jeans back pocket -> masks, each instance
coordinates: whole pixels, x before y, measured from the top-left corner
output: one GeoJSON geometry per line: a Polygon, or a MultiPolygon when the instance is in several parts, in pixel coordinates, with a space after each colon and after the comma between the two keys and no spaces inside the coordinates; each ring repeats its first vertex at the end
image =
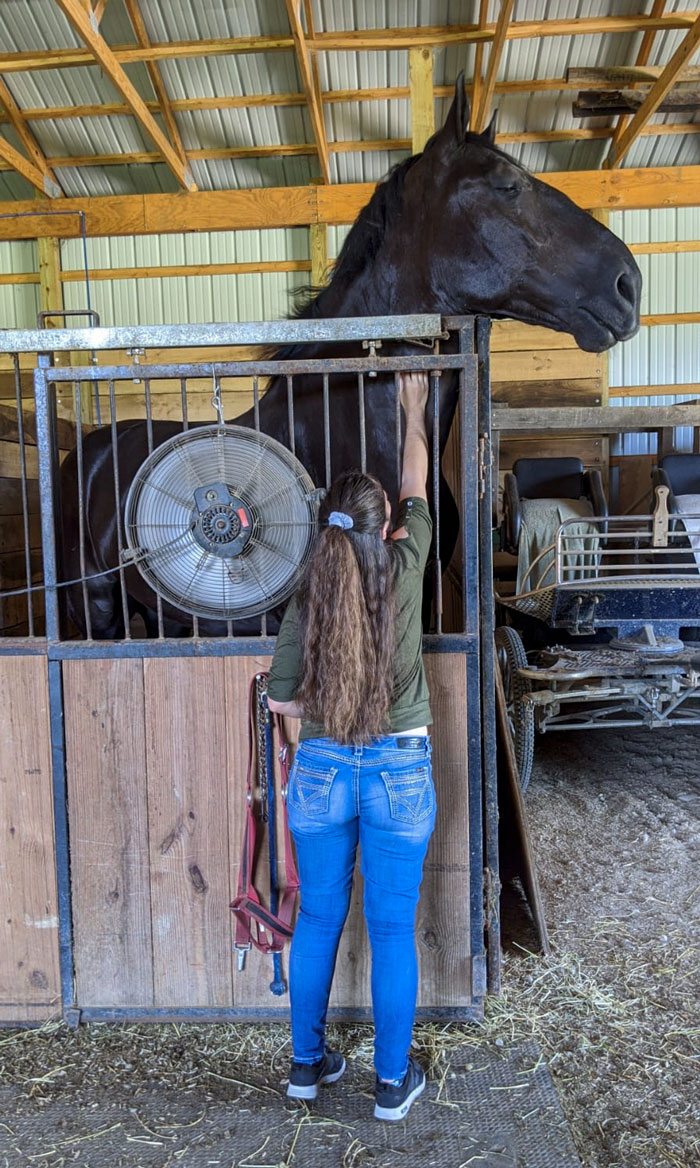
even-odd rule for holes
{"type": "Polygon", "coordinates": [[[435,811],[435,797],[430,766],[417,766],[414,770],[397,775],[386,771],[380,772],[389,798],[391,817],[396,820],[412,824],[420,823],[435,811]]]}
{"type": "Polygon", "coordinates": [[[329,805],[332,784],[338,768],[334,767],[327,767],[322,770],[312,770],[299,763],[295,762],[290,776],[289,789],[289,802],[310,817],[327,813],[329,805]]]}

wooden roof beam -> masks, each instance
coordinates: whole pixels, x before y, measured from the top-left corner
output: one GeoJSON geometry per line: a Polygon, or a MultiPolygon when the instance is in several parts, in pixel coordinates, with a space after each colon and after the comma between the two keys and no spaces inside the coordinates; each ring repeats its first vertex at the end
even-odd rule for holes
{"type": "Polygon", "coordinates": [[[288,18],[294,42],[297,60],[312,126],[313,134],[321,170],[321,176],[324,183],[330,183],[330,169],[328,148],[317,74],[314,73],[300,14],[300,0],[285,0],[288,18]]]}
{"type": "MultiPolygon", "coordinates": [[[[636,66],[641,67],[647,64],[656,34],[656,30],[647,30],[644,35],[637,55],[636,66]]],[[[610,151],[616,150],[621,137],[629,123],[631,117],[624,115],[617,120],[611,144],[610,151]]],[[[655,17],[662,15],[666,5],[666,0],[654,0],[651,15],[655,17]]]]}
{"type": "Polygon", "coordinates": [[[90,19],[78,0],[55,0],[75,31],[88,46],[91,56],[102,68],[111,82],[125,100],[144,131],[152,140],[181,187],[192,192],[196,187],[188,166],[184,165],[163,133],[111,49],[100,35],[94,31],[90,19]]]}
{"type": "Polygon", "coordinates": [[[607,168],[615,168],[620,162],[676,81],[679,74],[700,43],[700,15],[699,15],[664,69],[661,75],[652,87],[644,102],[621,135],[617,143],[613,143],[603,165],[607,168]]]}
{"type": "MultiPolygon", "coordinates": [[[[63,192],[47,160],[26,123],[25,117],[16,102],[11,92],[0,76],[0,104],[5,107],[9,121],[13,126],[23,146],[35,168],[42,174],[42,183],[39,187],[42,193],[54,198],[63,197],[63,192]]],[[[23,177],[29,177],[26,172],[23,177]]]]}
{"type": "Polygon", "coordinates": [[[4,137],[0,136],[0,158],[4,159],[10,169],[15,171],[27,180],[43,195],[47,195],[51,198],[57,198],[62,196],[63,192],[55,181],[47,176],[47,174],[13,147],[4,137]]]}
{"type": "MultiPolygon", "coordinates": [[[[480,102],[480,98],[483,81],[482,72],[485,41],[478,41],[475,47],[475,57],[471,95],[470,122],[470,128],[473,128],[475,115],[480,102]]],[[[479,19],[479,28],[485,29],[487,24],[488,8],[489,0],[480,0],[479,19]]]]}
{"type": "MultiPolygon", "coordinates": [[[[158,107],[161,113],[167,129],[170,141],[178,157],[183,168],[189,171],[189,163],[175,118],[170,99],[165,87],[158,64],[153,61],[147,61],[146,65],[149,75],[158,103],[158,107]]],[[[140,47],[150,47],[150,39],[137,0],[124,0],[125,6],[140,47]]]]}
{"type": "Polygon", "coordinates": [[[485,128],[492,100],[498,70],[507,35],[514,4],[514,0],[501,0],[501,6],[493,40],[491,44],[488,63],[485,78],[480,94],[479,109],[473,118],[471,127],[475,133],[481,133],[485,128]]]}
{"type": "MultiPolygon", "coordinates": [[[[485,29],[472,25],[433,26],[393,29],[376,29],[317,33],[306,41],[309,52],[330,51],[389,50],[423,46],[433,47],[493,40],[496,25],[490,23],[485,29]]],[[[659,17],[628,15],[510,22],[505,39],[526,39],[563,36],[627,34],[654,29],[669,30],[690,28],[700,9],[670,13],[659,17]]],[[[152,43],[147,49],[134,45],[112,46],[111,52],[120,65],[149,60],[180,59],[261,52],[294,51],[293,37],[279,35],[152,43]]],[[[89,65],[94,62],[89,50],[69,49],[0,54],[0,73],[89,65]]]]}

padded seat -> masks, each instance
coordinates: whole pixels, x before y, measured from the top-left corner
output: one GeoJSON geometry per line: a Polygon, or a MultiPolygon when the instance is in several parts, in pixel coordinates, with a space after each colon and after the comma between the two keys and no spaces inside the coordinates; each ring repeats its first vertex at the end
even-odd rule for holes
{"type": "Polygon", "coordinates": [[[559,458],[520,458],[514,463],[513,470],[504,476],[503,519],[501,529],[501,549],[513,555],[517,555],[522,521],[522,499],[543,499],[560,500],[585,498],[590,502],[593,515],[605,518],[608,514],[608,506],[599,469],[585,471],[580,458],[563,457],[559,458]]]}

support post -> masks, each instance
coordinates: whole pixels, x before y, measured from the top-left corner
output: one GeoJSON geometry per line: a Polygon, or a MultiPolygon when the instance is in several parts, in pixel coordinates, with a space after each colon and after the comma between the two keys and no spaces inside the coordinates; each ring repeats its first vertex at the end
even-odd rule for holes
{"type": "Polygon", "coordinates": [[[414,154],[422,152],[426,143],[435,131],[433,68],[433,50],[427,47],[409,49],[409,80],[411,107],[412,141],[412,150],[414,154]]]}

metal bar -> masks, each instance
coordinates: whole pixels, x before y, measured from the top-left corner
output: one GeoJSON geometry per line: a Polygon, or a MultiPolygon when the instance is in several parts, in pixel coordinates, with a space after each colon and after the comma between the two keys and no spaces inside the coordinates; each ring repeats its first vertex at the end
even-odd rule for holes
{"type": "Polygon", "coordinates": [[[484,866],[486,874],[485,924],[487,937],[487,972],[488,988],[495,993],[500,989],[501,971],[500,884],[498,845],[498,785],[496,755],[497,732],[496,727],[494,659],[494,617],[492,539],[491,413],[489,340],[491,323],[488,317],[476,317],[476,332],[478,355],[478,433],[481,444],[483,464],[480,470],[478,493],[479,614],[481,637],[481,708],[484,809],[484,866]]]}
{"type": "Polygon", "coordinates": [[[434,515],[433,534],[435,558],[434,569],[434,587],[436,632],[441,634],[442,628],[443,598],[442,593],[441,536],[440,511],[440,373],[433,373],[430,378],[433,397],[432,438],[433,486],[433,503],[434,515]]]}
{"type": "MultiPolygon", "coordinates": [[[[60,642],[48,646],[47,651],[50,659],[62,660],[136,658],[224,657],[271,655],[275,650],[276,638],[266,636],[233,636],[233,627],[231,637],[200,638],[197,642],[192,637],[166,639],[162,641],[156,639],[121,641],[99,641],[91,642],[76,640],[60,642]]],[[[423,637],[423,654],[438,653],[462,653],[466,656],[475,656],[478,651],[478,644],[475,638],[467,638],[459,634],[443,634],[439,636],[432,634],[423,637]]],[[[0,657],[5,651],[14,653],[14,645],[11,641],[6,647],[4,639],[0,638],[0,657]]],[[[226,622],[233,626],[235,622],[226,622]]]]}
{"type": "MultiPolygon", "coordinates": [[[[153,437],[153,425],[151,391],[151,379],[148,375],[144,380],[144,386],[147,432],[147,442],[148,456],[152,454],[154,448],[153,437]]],[[[156,593],[156,608],[158,635],[159,638],[164,638],[163,606],[160,594],[156,593]]],[[[183,430],[187,430],[187,415],[186,384],[185,380],[181,378],[181,400],[183,415],[183,430]]]]}
{"type": "MultiPolygon", "coordinates": [[[[173,1007],[81,1007],[78,1022],[153,1022],[157,1023],[194,1021],[199,1022],[256,1021],[289,1020],[289,1004],[284,1007],[184,1007],[180,1009],[173,1007]]],[[[479,1007],[416,1007],[415,1017],[419,1020],[430,1021],[483,1021],[483,1007],[480,1002],[479,1007]]],[[[372,1010],[368,1007],[329,1007],[327,1017],[333,1021],[351,1022],[372,1021],[372,1010]]]]}
{"type": "Polygon", "coordinates": [[[236,324],[187,324],[106,328],[77,328],[26,330],[3,330],[0,334],[0,352],[19,353],[117,349],[263,345],[285,345],[352,340],[430,338],[442,335],[441,317],[436,314],[410,314],[403,316],[352,317],[283,320],[272,322],[243,322],[236,324]]]}
{"type": "Polygon", "coordinates": [[[395,430],[396,481],[397,485],[397,494],[400,489],[402,476],[402,409],[400,399],[400,376],[399,372],[394,372],[394,400],[395,416],[394,420],[395,430]]]}
{"type": "Polygon", "coordinates": [[[286,379],[287,391],[288,431],[289,431],[289,447],[292,454],[296,455],[295,430],[294,412],[293,389],[293,377],[289,374],[286,379]]]}
{"type": "Polygon", "coordinates": [[[357,376],[358,398],[358,416],[360,440],[360,465],[362,473],[366,473],[367,460],[366,455],[366,422],[364,375],[358,372],[357,376]]]}
{"type": "Polygon", "coordinates": [[[256,432],[260,433],[260,406],[259,383],[258,375],[253,375],[254,422],[254,427],[256,432]]]}
{"type": "Polygon", "coordinates": [[[62,1006],[63,1012],[75,1006],[75,993],[71,904],[70,864],[67,783],[65,749],[62,665],[60,661],[48,659],[47,666],[51,742],[54,833],[58,921],[59,960],[62,1006]]]}
{"type": "Polygon", "coordinates": [[[22,394],[19,355],[13,353],[14,378],[18,433],[18,442],[20,461],[20,483],[24,539],[25,571],[27,587],[27,611],[28,633],[30,637],[34,637],[34,615],[32,586],[31,551],[31,539],[29,523],[29,516],[23,412],[22,411],[22,394]]]}
{"type": "Polygon", "coordinates": [[[123,543],[121,516],[121,498],[118,459],[118,442],[114,382],[109,380],[109,395],[111,439],[113,466],[113,478],[116,516],[115,514],[119,562],[118,569],[124,627],[124,636],[126,640],[131,639],[127,592],[126,587],[124,566],[122,561],[123,543]]]}
{"type": "Polygon", "coordinates": [[[85,514],[84,489],[83,437],[81,420],[82,416],[81,407],[81,383],[77,381],[74,387],[74,414],[76,421],[76,456],[79,530],[78,534],[79,546],[79,562],[82,598],[87,639],[92,639],[92,629],[87,590],[85,554],[85,514]]]}
{"type": "MultiPolygon", "coordinates": [[[[476,359],[469,356],[461,357],[455,353],[435,356],[429,355],[412,356],[327,358],[244,361],[218,363],[219,377],[232,377],[271,376],[306,373],[317,374],[330,373],[392,373],[396,370],[403,372],[458,369],[476,359]]],[[[50,371],[50,381],[73,381],[78,376],[87,381],[102,380],[133,381],[133,365],[90,367],[53,367],[50,371]]],[[[166,380],[180,377],[193,378],[206,376],[210,369],[209,362],[167,365],[148,365],[149,375],[152,379],[166,380]]]]}
{"type": "Polygon", "coordinates": [[[187,431],[189,427],[187,396],[187,383],[185,377],[180,377],[180,391],[181,401],[182,419],[183,431],[187,431]]]}
{"type": "Polygon", "coordinates": [[[329,376],[327,372],[323,372],[323,414],[324,436],[324,445],[326,489],[330,488],[331,482],[331,461],[330,438],[330,414],[329,391],[329,376]]]}
{"type": "Polygon", "coordinates": [[[54,507],[56,479],[56,461],[53,456],[51,417],[51,396],[55,391],[47,385],[47,378],[49,357],[40,355],[38,365],[34,373],[34,387],[37,439],[37,447],[43,567],[44,571],[46,637],[49,642],[58,641],[60,633],[59,606],[57,587],[57,552],[54,507]]]}

